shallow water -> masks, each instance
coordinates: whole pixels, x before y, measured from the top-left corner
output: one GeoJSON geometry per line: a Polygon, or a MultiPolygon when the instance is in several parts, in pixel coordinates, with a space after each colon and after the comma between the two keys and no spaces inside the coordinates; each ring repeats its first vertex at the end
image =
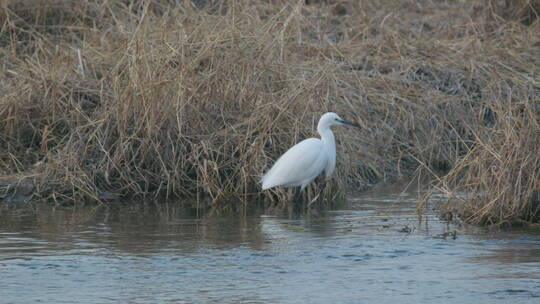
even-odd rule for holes
{"type": "Polygon", "coordinates": [[[194,215],[174,204],[148,205],[136,204],[114,208],[54,209],[43,207],[31,212],[27,209],[3,211],[0,215],[0,303],[194,303],[487,303],[540,303],[540,233],[534,230],[490,231],[442,222],[430,214],[419,219],[415,213],[417,193],[391,187],[353,196],[340,209],[314,212],[296,219],[289,219],[286,213],[271,215],[254,210],[247,215],[194,215]],[[455,237],[445,232],[457,232],[455,237]]]}

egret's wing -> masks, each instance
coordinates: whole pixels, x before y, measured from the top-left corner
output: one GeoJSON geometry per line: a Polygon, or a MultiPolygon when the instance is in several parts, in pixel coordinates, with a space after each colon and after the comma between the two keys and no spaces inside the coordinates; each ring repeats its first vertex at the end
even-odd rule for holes
{"type": "Polygon", "coordinates": [[[323,144],[320,139],[310,138],[300,142],[291,148],[279,158],[270,170],[262,176],[263,189],[267,189],[276,186],[295,186],[299,185],[306,180],[316,177],[324,168],[326,164],[326,156],[323,149],[323,144]]]}

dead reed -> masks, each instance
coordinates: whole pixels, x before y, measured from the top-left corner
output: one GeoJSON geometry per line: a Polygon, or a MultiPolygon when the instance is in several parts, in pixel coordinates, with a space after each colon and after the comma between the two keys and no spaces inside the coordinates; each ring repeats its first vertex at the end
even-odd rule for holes
{"type": "Polygon", "coordinates": [[[540,1],[536,0],[486,0],[481,5],[479,9],[487,14],[487,16],[496,19],[502,19],[521,22],[526,25],[538,24],[538,20],[540,19],[540,1]]]}
{"type": "Polygon", "coordinates": [[[526,91],[533,88],[506,88],[505,92],[512,92],[507,103],[495,103],[492,108],[493,124],[479,130],[471,131],[474,135],[475,141],[470,150],[441,181],[444,188],[462,203],[459,212],[462,217],[469,222],[484,224],[513,225],[525,221],[529,222],[537,220],[540,216],[540,105],[538,101],[532,100],[526,91]]]}
{"type": "MultiPolygon", "coordinates": [[[[478,176],[477,189],[509,189],[496,187],[481,174],[493,165],[487,161],[489,147],[498,152],[512,174],[524,174],[520,186],[517,209],[532,208],[527,201],[538,187],[538,158],[534,156],[533,127],[538,127],[538,87],[540,40],[537,27],[480,16],[473,20],[479,3],[419,1],[284,1],[73,1],[21,1],[3,1],[0,14],[0,174],[7,180],[33,180],[36,198],[59,201],[87,199],[102,200],[106,194],[137,196],[206,197],[215,206],[225,201],[239,201],[259,195],[258,178],[277,156],[300,139],[311,136],[320,113],[331,110],[362,124],[362,131],[337,131],[339,161],[336,182],[324,192],[327,197],[343,190],[346,183],[356,188],[413,173],[419,168],[450,173],[446,182],[450,190],[466,188],[456,176],[478,176]],[[537,169],[519,170],[518,161],[524,158],[537,169]],[[518,157],[503,148],[523,146],[518,157]],[[530,130],[526,139],[515,126],[530,130]]],[[[283,198],[286,193],[280,190],[261,195],[283,198]]],[[[310,196],[316,196],[319,190],[313,186],[310,196]]]]}

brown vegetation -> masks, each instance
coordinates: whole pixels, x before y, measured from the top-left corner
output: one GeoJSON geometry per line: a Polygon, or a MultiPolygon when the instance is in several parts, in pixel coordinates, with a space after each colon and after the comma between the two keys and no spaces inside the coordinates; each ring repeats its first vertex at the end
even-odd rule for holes
{"type": "Polygon", "coordinates": [[[526,25],[533,25],[540,17],[540,1],[536,0],[486,0],[480,5],[479,9],[484,12],[490,17],[497,19],[498,18],[520,22],[526,25]]]}
{"type": "MultiPolygon", "coordinates": [[[[338,130],[338,174],[333,189],[343,189],[346,183],[358,188],[382,180],[411,174],[419,168],[445,172],[454,168],[443,182],[449,192],[456,189],[486,194],[466,202],[474,221],[492,222],[507,218],[499,215],[478,216],[478,211],[502,204],[513,210],[511,215],[531,219],[538,216],[538,150],[540,43],[538,20],[531,20],[530,26],[477,14],[480,3],[487,10],[491,1],[279,1],[83,1],[3,1],[0,13],[0,174],[7,180],[33,180],[36,198],[58,201],[88,199],[101,200],[105,194],[178,197],[209,197],[214,204],[260,195],[258,179],[276,157],[300,139],[314,135],[314,127],[321,113],[331,110],[363,125],[362,131],[338,130]],[[498,189],[507,194],[491,197],[498,189]],[[506,180],[491,177],[507,175],[506,180]]],[[[282,190],[261,195],[285,197],[282,190]]]]}

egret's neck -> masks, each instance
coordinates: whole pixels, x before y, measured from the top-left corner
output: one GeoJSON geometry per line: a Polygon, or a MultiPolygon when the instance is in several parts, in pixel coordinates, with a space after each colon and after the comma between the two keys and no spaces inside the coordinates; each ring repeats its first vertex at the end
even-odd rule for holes
{"type": "Polygon", "coordinates": [[[317,130],[321,137],[321,139],[328,150],[335,151],[335,139],[333,133],[329,127],[319,125],[317,129],[317,130]]]}
{"type": "Polygon", "coordinates": [[[335,139],[333,133],[329,127],[319,125],[317,129],[321,137],[321,141],[323,142],[324,148],[326,150],[327,162],[324,171],[325,171],[326,179],[330,178],[335,168],[336,160],[336,152],[335,139]]]}

